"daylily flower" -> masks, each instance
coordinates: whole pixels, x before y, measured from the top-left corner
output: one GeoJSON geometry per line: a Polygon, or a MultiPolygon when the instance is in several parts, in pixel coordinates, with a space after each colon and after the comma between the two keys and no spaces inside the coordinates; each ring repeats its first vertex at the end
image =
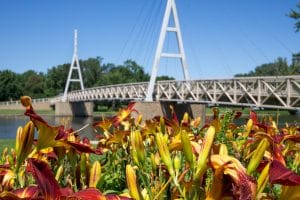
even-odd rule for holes
{"type": "Polygon", "coordinates": [[[128,187],[131,197],[132,197],[137,200],[139,200],[143,199],[143,198],[138,185],[136,175],[134,170],[132,166],[131,165],[127,165],[126,168],[126,178],[128,187]]]}
{"type": "Polygon", "coordinates": [[[201,149],[201,151],[198,157],[197,163],[196,172],[195,178],[198,179],[202,177],[207,167],[207,161],[209,154],[211,150],[211,147],[213,143],[215,135],[215,128],[212,126],[210,126],[207,131],[205,135],[201,149]]]}
{"type": "Polygon", "coordinates": [[[36,114],[32,106],[30,97],[24,96],[20,98],[22,103],[26,108],[25,115],[29,116],[31,120],[37,128],[39,133],[37,140],[36,147],[33,153],[37,153],[41,150],[44,154],[53,151],[53,147],[59,147],[74,148],[79,152],[92,153],[101,154],[101,151],[96,151],[88,144],[83,144],[77,141],[75,136],[71,134],[71,130],[66,130],[61,126],[50,126],[43,118],[36,114]],[[70,141],[72,137],[74,140],[70,141]]]}
{"type": "Polygon", "coordinates": [[[41,192],[42,193],[45,200],[50,200],[57,199],[61,194],[60,189],[58,183],[55,179],[54,175],[52,171],[47,163],[37,159],[31,158],[28,160],[29,164],[28,169],[33,175],[41,192]]]}
{"type": "Polygon", "coordinates": [[[34,124],[30,121],[23,127],[25,128],[19,127],[19,128],[17,132],[16,141],[16,150],[17,162],[16,171],[18,171],[20,166],[30,153],[31,152],[34,138],[34,124]]]}
{"type": "Polygon", "coordinates": [[[187,161],[192,169],[193,169],[193,165],[194,165],[193,161],[194,161],[192,149],[192,146],[187,133],[185,130],[182,130],[181,133],[181,140],[183,151],[187,161]]]}
{"type": "Polygon", "coordinates": [[[168,146],[168,135],[163,135],[163,133],[159,132],[157,133],[156,134],[156,141],[158,150],[162,160],[166,166],[169,173],[172,177],[174,176],[174,172],[173,163],[171,159],[171,157],[168,146]]]}
{"type": "Polygon", "coordinates": [[[15,172],[10,169],[0,169],[0,177],[2,177],[2,180],[1,185],[8,190],[13,188],[13,187],[15,180],[16,176],[15,172]]]}
{"type": "Polygon", "coordinates": [[[101,177],[101,165],[99,161],[95,161],[92,166],[92,167],[90,171],[89,186],[90,187],[96,187],[101,177]]]}
{"type": "Polygon", "coordinates": [[[96,130],[99,126],[100,129],[102,129],[103,133],[107,139],[108,138],[111,136],[110,131],[111,128],[113,124],[113,120],[110,118],[108,119],[102,119],[101,121],[93,123],[93,126],[96,130]]]}
{"type": "Polygon", "coordinates": [[[7,200],[23,200],[20,198],[15,194],[11,192],[5,191],[4,191],[0,193],[0,199],[7,200]]]}
{"type": "Polygon", "coordinates": [[[230,184],[230,180],[233,184],[230,192],[232,196],[237,199],[244,200],[250,200],[255,199],[256,191],[256,184],[253,178],[246,174],[246,170],[240,162],[236,159],[230,156],[222,155],[212,155],[210,159],[212,167],[215,171],[214,179],[217,181],[214,181],[215,185],[213,184],[211,190],[208,195],[208,199],[219,199],[221,196],[220,191],[225,192],[224,187],[229,184],[230,184]],[[225,182],[229,180],[224,177],[226,176],[231,177],[228,183],[225,182]]]}
{"type": "Polygon", "coordinates": [[[127,119],[128,119],[128,118],[132,112],[136,112],[138,111],[133,108],[135,104],[135,102],[131,102],[127,107],[128,108],[122,109],[117,113],[117,115],[112,118],[115,128],[116,127],[122,122],[127,119]]]}
{"type": "Polygon", "coordinates": [[[269,176],[270,162],[268,162],[263,169],[260,174],[257,181],[257,194],[262,193],[264,189],[269,181],[269,176]]]}
{"type": "Polygon", "coordinates": [[[39,191],[37,186],[28,186],[28,187],[15,190],[12,192],[15,194],[20,198],[30,198],[34,199],[38,197],[39,191]]]}
{"type": "Polygon", "coordinates": [[[280,184],[288,186],[293,186],[300,185],[300,175],[298,175],[294,172],[293,171],[286,168],[282,163],[275,159],[274,159],[271,164],[269,172],[270,176],[270,183],[273,184],[280,184]]]}
{"type": "Polygon", "coordinates": [[[145,149],[140,131],[136,130],[137,131],[131,131],[130,136],[131,145],[132,149],[132,154],[135,161],[137,165],[140,165],[144,163],[145,159],[145,149]]]}
{"type": "Polygon", "coordinates": [[[255,149],[250,161],[247,168],[247,173],[250,174],[257,168],[261,161],[264,155],[266,150],[269,146],[270,145],[268,140],[265,138],[261,140],[257,148],[255,149]]]}

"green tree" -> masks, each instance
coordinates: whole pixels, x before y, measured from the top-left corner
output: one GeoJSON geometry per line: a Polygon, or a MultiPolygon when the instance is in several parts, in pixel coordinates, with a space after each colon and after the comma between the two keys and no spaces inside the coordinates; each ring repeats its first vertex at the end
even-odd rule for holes
{"type": "MultiPolygon", "coordinates": [[[[0,82],[3,86],[0,100],[8,100],[11,98],[18,98],[23,94],[31,96],[33,98],[52,97],[63,93],[65,88],[66,83],[70,67],[70,63],[67,63],[55,66],[47,70],[46,74],[36,72],[32,70],[29,70],[20,75],[8,70],[1,72],[1,76],[0,82]]],[[[121,65],[116,66],[115,64],[110,63],[102,64],[102,58],[98,57],[94,58],[89,58],[86,60],[79,60],[85,88],[95,87],[96,86],[117,84],[149,81],[150,77],[139,64],[132,60],[127,60],[121,65]]],[[[71,83],[68,90],[73,90],[80,89],[80,83],[71,83]]],[[[163,76],[157,79],[166,80],[173,78],[167,76],[163,76]]],[[[76,71],[73,71],[72,78],[78,78],[76,71]]]]}
{"type": "MultiPolygon", "coordinates": [[[[64,92],[65,87],[71,63],[64,63],[66,64],[56,66],[49,69],[46,75],[46,88],[45,92],[47,96],[54,96],[64,92]]],[[[98,84],[98,80],[101,75],[101,63],[102,59],[99,57],[95,57],[97,58],[90,58],[86,60],[79,60],[80,68],[81,68],[82,76],[84,84],[84,87],[88,88],[90,87],[97,86],[98,84]]],[[[69,87],[69,90],[75,90],[80,89],[80,85],[81,84],[72,82],[69,87]]],[[[72,78],[78,78],[78,75],[75,69],[72,73],[72,78]]]]}
{"type": "Polygon", "coordinates": [[[45,75],[42,73],[38,73],[32,70],[29,70],[20,75],[20,77],[22,88],[22,93],[25,95],[31,96],[33,98],[40,98],[44,97],[45,81],[45,75]]]}
{"type": "Polygon", "coordinates": [[[290,14],[289,12],[289,17],[290,17],[296,20],[295,26],[296,32],[299,32],[300,30],[300,1],[296,6],[298,10],[291,10],[290,14]]]}
{"type": "Polygon", "coordinates": [[[148,81],[150,80],[150,76],[146,73],[145,73],[143,68],[134,61],[130,60],[128,60],[124,62],[124,67],[130,71],[131,78],[131,82],[139,82],[148,81]]]}
{"type": "Polygon", "coordinates": [[[2,70],[4,71],[0,71],[0,86],[1,84],[0,91],[0,101],[16,100],[19,99],[22,94],[21,86],[20,81],[20,77],[15,73],[9,70],[2,70]]]}
{"type": "Polygon", "coordinates": [[[165,75],[161,75],[163,76],[157,76],[156,81],[170,80],[176,80],[174,79],[176,78],[165,75]]]}
{"type": "Polygon", "coordinates": [[[292,68],[288,66],[286,59],[282,58],[278,58],[275,62],[271,63],[263,64],[255,68],[255,70],[247,73],[241,74],[236,74],[235,77],[252,76],[277,76],[290,75],[293,73],[291,69],[292,68]]]}
{"type": "Polygon", "coordinates": [[[101,66],[102,58],[98,57],[94,58],[90,58],[86,60],[80,60],[80,65],[82,72],[83,79],[84,85],[87,88],[95,86],[97,86],[98,79],[99,79],[102,73],[101,68],[101,66]]]}
{"type": "Polygon", "coordinates": [[[293,53],[293,58],[291,67],[290,67],[291,69],[289,70],[293,73],[291,74],[295,74],[299,75],[300,73],[300,53],[295,53],[294,55],[293,53]]]}
{"type": "Polygon", "coordinates": [[[115,66],[116,65],[110,63],[103,66],[101,81],[100,85],[108,85],[126,83],[141,82],[148,81],[150,78],[148,74],[144,72],[143,68],[134,61],[130,60],[126,60],[123,65],[115,66]]]}
{"type": "Polygon", "coordinates": [[[64,65],[59,65],[50,69],[48,69],[45,82],[46,87],[45,90],[45,95],[48,96],[55,96],[59,94],[64,92],[64,89],[66,82],[70,66],[70,64],[62,64],[64,65]]]}

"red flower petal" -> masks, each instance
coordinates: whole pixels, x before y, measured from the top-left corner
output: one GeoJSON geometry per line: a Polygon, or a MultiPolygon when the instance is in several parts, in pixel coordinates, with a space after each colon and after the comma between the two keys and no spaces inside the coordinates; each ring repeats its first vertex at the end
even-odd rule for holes
{"type": "Polygon", "coordinates": [[[0,199],[3,200],[24,200],[18,197],[18,196],[11,192],[3,191],[0,193],[0,199]]]}
{"type": "Polygon", "coordinates": [[[107,198],[105,199],[110,200],[130,200],[133,198],[119,196],[114,194],[109,194],[104,196],[107,198]]]}
{"type": "Polygon", "coordinates": [[[251,118],[254,124],[259,124],[257,115],[254,111],[250,111],[250,120],[251,118]]]}
{"type": "Polygon", "coordinates": [[[295,134],[297,135],[288,135],[284,137],[284,140],[290,140],[297,143],[300,143],[300,134],[295,134]]]}
{"type": "Polygon", "coordinates": [[[66,197],[72,195],[74,193],[72,189],[70,188],[60,188],[61,197],[66,197]]]}
{"type": "Polygon", "coordinates": [[[28,159],[29,165],[29,171],[31,171],[34,177],[37,184],[43,195],[45,200],[50,200],[58,198],[60,195],[60,189],[58,184],[52,171],[47,163],[43,161],[33,158],[28,159]]]}
{"type": "Polygon", "coordinates": [[[12,192],[15,194],[20,198],[37,198],[38,196],[39,191],[37,186],[29,186],[25,188],[18,189],[12,192]]]}
{"type": "Polygon", "coordinates": [[[91,153],[98,154],[100,153],[96,151],[89,145],[84,144],[77,142],[73,142],[67,141],[66,143],[78,151],[78,152],[83,153],[91,153]]]}
{"type": "Polygon", "coordinates": [[[98,190],[95,188],[87,188],[89,189],[79,191],[74,194],[70,196],[68,196],[68,200],[69,198],[71,199],[76,198],[74,199],[81,200],[106,200],[105,196],[98,190]]]}
{"type": "Polygon", "coordinates": [[[274,161],[271,164],[269,173],[270,175],[270,183],[273,184],[280,184],[288,186],[293,186],[300,185],[300,175],[298,175],[294,172],[293,171],[288,169],[280,162],[276,160],[272,160],[274,161]]]}

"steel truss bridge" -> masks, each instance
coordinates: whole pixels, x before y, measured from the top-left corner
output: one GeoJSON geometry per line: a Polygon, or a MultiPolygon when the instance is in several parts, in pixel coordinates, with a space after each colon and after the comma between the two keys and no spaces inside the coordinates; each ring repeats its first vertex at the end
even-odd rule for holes
{"type": "MultiPolygon", "coordinates": [[[[296,110],[300,109],[300,76],[271,76],[269,77],[247,77],[239,78],[214,80],[210,79],[204,80],[178,81],[173,80],[169,81],[160,81],[155,84],[153,95],[153,101],[166,101],[189,102],[218,105],[238,106],[264,108],[268,108],[292,110],[296,110]]],[[[71,102],[82,101],[111,100],[145,100],[147,94],[148,82],[140,82],[138,83],[134,83],[114,85],[104,86],[69,92],[67,96],[67,101],[71,102]]]]}

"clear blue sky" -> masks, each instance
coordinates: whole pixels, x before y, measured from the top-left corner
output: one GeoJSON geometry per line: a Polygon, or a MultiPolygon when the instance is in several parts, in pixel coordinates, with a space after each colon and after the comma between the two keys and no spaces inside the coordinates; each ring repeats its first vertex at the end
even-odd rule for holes
{"type": "MultiPolygon", "coordinates": [[[[55,65],[71,62],[73,51],[73,30],[78,28],[79,46],[78,54],[80,59],[99,56],[103,58],[104,63],[122,64],[127,58],[135,60],[144,67],[146,72],[151,72],[154,55],[166,2],[166,0],[17,0],[0,0],[0,70],[8,69],[21,73],[29,69],[43,72],[55,65]]],[[[272,62],[279,57],[287,58],[289,65],[291,61],[291,54],[300,52],[300,33],[295,33],[294,21],[286,16],[292,8],[296,8],[297,0],[176,0],[191,79],[216,78],[228,78],[237,73],[247,72],[264,63],[272,62]]],[[[178,60],[163,59],[159,69],[159,74],[174,76],[178,79],[182,79],[182,71],[178,60]]],[[[174,50],[175,41],[171,34],[166,40],[164,49],[169,50],[174,50]]]]}

